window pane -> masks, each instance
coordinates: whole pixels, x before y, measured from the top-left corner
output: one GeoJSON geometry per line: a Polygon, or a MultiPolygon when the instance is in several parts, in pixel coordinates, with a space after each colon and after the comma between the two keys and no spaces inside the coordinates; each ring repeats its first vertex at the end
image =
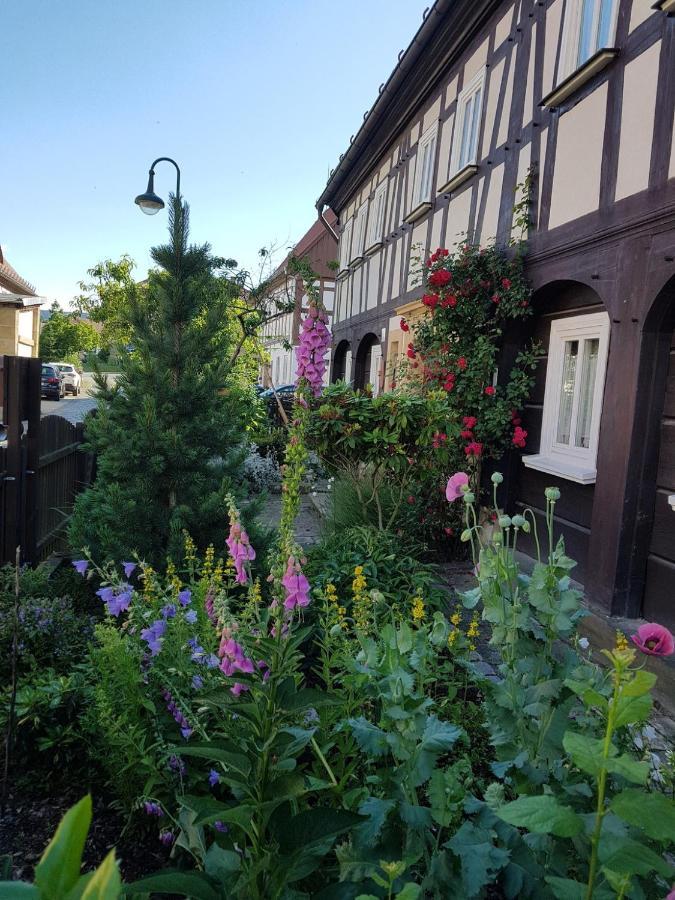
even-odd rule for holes
{"type": "Polygon", "coordinates": [[[594,9],[596,0],[582,0],[583,5],[581,15],[579,41],[578,65],[582,65],[592,56],[596,49],[593,32],[593,27],[594,9]]]}
{"type": "Polygon", "coordinates": [[[593,403],[599,348],[599,339],[586,339],[583,343],[581,370],[581,378],[575,440],[575,446],[583,448],[590,448],[590,434],[593,410],[593,403]]]}
{"type": "Polygon", "coordinates": [[[598,49],[610,46],[610,34],[613,15],[613,9],[615,0],[601,0],[598,29],[598,33],[596,49],[598,49]]]}
{"type": "Polygon", "coordinates": [[[479,89],[474,96],[470,137],[468,151],[467,163],[475,161],[477,152],[478,130],[481,105],[481,90],[479,89]]]}
{"type": "Polygon", "coordinates": [[[459,169],[463,168],[467,163],[469,156],[469,135],[472,118],[473,104],[474,97],[470,96],[467,101],[464,108],[464,115],[462,125],[462,132],[459,163],[459,169]]]}
{"type": "Polygon", "coordinates": [[[557,443],[569,445],[571,436],[571,420],[576,373],[576,368],[579,345],[578,340],[565,342],[562,379],[560,396],[558,422],[556,438],[557,443]]]}

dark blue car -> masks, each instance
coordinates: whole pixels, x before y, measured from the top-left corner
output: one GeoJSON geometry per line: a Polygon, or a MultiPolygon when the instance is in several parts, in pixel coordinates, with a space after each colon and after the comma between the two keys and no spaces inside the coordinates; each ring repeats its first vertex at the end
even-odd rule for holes
{"type": "Polygon", "coordinates": [[[41,372],[41,396],[47,399],[60,400],[65,394],[65,379],[58,369],[54,365],[43,364],[41,372]]]}

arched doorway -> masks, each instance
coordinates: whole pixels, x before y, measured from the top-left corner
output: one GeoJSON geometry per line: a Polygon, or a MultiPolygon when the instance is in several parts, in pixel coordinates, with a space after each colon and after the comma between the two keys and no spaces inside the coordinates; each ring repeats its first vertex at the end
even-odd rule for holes
{"type": "Polygon", "coordinates": [[[347,372],[347,365],[350,354],[350,346],[348,340],[343,340],[338,343],[334,353],[333,362],[331,373],[331,383],[348,380],[350,373],[347,372]]]}
{"type": "Polygon", "coordinates": [[[368,333],[360,341],[356,357],[354,380],[354,388],[363,390],[367,384],[371,384],[376,394],[379,387],[379,361],[381,357],[381,347],[376,334],[368,333]]]}
{"type": "Polygon", "coordinates": [[[628,613],[675,627],[675,510],[670,504],[675,498],[675,276],[666,283],[659,293],[646,318],[641,341],[641,359],[637,409],[630,457],[637,463],[632,468],[639,487],[634,518],[633,549],[628,576],[630,588],[628,613]]]}

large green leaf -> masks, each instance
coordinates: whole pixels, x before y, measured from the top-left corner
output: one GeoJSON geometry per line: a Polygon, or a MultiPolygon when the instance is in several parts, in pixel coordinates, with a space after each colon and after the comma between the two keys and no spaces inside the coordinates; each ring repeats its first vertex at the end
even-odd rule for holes
{"type": "Polygon", "coordinates": [[[673,867],[666,863],[664,859],[648,847],[636,841],[625,839],[612,843],[611,853],[604,855],[602,842],[600,848],[600,856],[603,867],[607,868],[616,873],[623,874],[648,875],[655,871],[667,879],[672,879],[674,872],[673,867]]]}
{"type": "Polygon", "coordinates": [[[652,697],[648,694],[644,694],[639,696],[624,696],[620,698],[617,707],[615,722],[615,727],[619,727],[644,721],[648,719],[652,708],[652,697]]]}
{"type": "Polygon", "coordinates": [[[316,807],[311,809],[307,809],[288,819],[278,836],[281,853],[293,853],[331,836],[336,836],[347,831],[363,822],[362,816],[343,810],[324,807],[316,807]]]}
{"type": "Polygon", "coordinates": [[[66,813],[60,823],[54,836],[47,847],[35,871],[35,883],[45,900],[59,900],[75,886],[80,875],[83,848],[92,819],[92,803],[90,795],[86,795],[66,813]]]}
{"type": "Polygon", "coordinates": [[[0,883],[0,897],[4,900],[40,900],[41,894],[39,888],[31,884],[23,882],[13,882],[4,881],[0,883]]]}
{"type": "Polygon", "coordinates": [[[222,848],[217,843],[213,843],[207,852],[205,858],[205,868],[206,874],[224,883],[230,875],[240,870],[241,866],[241,856],[234,851],[222,848]]]}
{"type": "Polygon", "coordinates": [[[250,760],[244,755],[238,752],[237,745],[229,742],[220,741],[197,743],[178,749],[180,755],[199,757],[222,763],[240,773],[245,777],[249,775],[251,768],[250,760]]]}
{"type": "Polygon", "coordinates": [[[556,900],[584,900],[587,892],[587,885],[573,880],[564,878],[549,876],[545,880],[550,887],[556,900]]]}
{"type": "Polygon", "coordinates": [[[194,827],[212,823],[218,820],[224,823],[237,825],[251,837],[252,820],[255,809],[252,805],[244,804],[236,806],[231,806],[209,797],[199,797],[187,795],[182,798],[183,804],[194,811],[196,815],[193,823],[194,827]]]}
{"type": "Polygon", "coordinates": [[[577,767],[589,774],[595,776],[600,775],[602,758],[604,750],[604,743],[603,739],[597,739],[568,730],[563,736],[563,747],[570,756],[577,767]]]}
{"type": "Polygon", "coordinates": [[[638,670],[634,675],[632,680],[622,686],[622,692],[623,696],[640,696],[649,692],[655,685],[657,678],[656,674],[642,670],[638,670]]]}
{"type": "Polygon", "coordinates": [[[359,717],[355,719],[349,719],[348,723],[351,728],[355,738],[362,750],[371,755],[376,757],[386,755],[389,749],[386,732],[371,723],[364,717],[359,717]]]}
{"type": "Polygon", "coordinates": [[[388,816],[396,805],[394,800],[390,799],[387,800],[375,797],[368,797],[360,806],[358,810],[359,814],[367,818],[353,830],[355,842],[361,843],[366,846],[375,846],[388,816]]]}
{"type": "Polygon", "coordinates": [[[115,857],[115,852],[113,848],[108,854],[88,882],[82,894],[82,900],[118,900],[122,886],[119,871],[115,857]]]}
{"type": "Polygon", "coordinates": [[[611,810],[624,821],[643,830],[650,837],[656,840],[675,843],[675,801],[660,793],[650,793],[634,788],[627,788],[615,797],[611,803],[611,810]]]}
{"type": "Polygon", "coordinates": [[[607,770],[621,776],[627,780],[637,784],[646,784],[649,773],[649,763],[646,761],[638,761],[628,754],[623,754],[619,756],[614,756],[607,760],[607,770]]]}
{"type": "Polygon", "coordinates": [[[196,900],[224,900],[216,882],[203,873],[175,870],[165,870],[157,874],[136,881],[129,885],[124,885],[125,896],[131,896],[140,894],[161,893],[176,894],[196,900]]]}
{"type": "Polygon", "coordinates": [[[583,828],[583,820],[569,807],[562,805],[552,795],[541,795],[537,796],[524,796],[495,810],[497,816],[508,823],[517,827],[525,828],[535,833],[544,834],[552,834],[562,837],[571,837],[581,832],[583,828]]]}
{"type": "Polygon", "coordinates": [[[509,862],[509,851],[493,846],[490,832],[466,820],[458,831],[444,846],[450,848],[460,862],[464,894],[465,898],[472,898],[480,894],[484,886],[493,882],[497,873],[509,862]]]}

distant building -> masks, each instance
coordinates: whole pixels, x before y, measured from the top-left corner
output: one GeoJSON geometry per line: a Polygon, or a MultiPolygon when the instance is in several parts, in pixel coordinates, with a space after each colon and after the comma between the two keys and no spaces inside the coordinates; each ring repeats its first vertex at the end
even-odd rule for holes
{"type": "Polygon", "coordinates": [[[260,382],[267,387],[273,383],[275,387],[293,382],[296,368],[294,349],[298,342],[300,324],[306,308],[307,298],[301,278],[288,272],[288,264],[291,257],[306,259],[318,276],[317,286],[330,317],[334,306],[335,275],[329,264],[337,258],[338,239],[334,229],[337,219],[331,211],[325,217],[325,221],[317,220],[301,239],[274,273],[270,282],[270,294],[273,308],[275,300],[278,304],[292,304],[292,309],[275,317],[264,326],[261,333],[262,342],[270,360],[260,367],[260,382]]]}
{"type": "Polygon", "coordinates": [[[29,357],[37,357],[39,353],[40,307],[44,299],[36,295],[34,286],[20,276],[5,259],[0,247],[0,354],[29,357]]]}

